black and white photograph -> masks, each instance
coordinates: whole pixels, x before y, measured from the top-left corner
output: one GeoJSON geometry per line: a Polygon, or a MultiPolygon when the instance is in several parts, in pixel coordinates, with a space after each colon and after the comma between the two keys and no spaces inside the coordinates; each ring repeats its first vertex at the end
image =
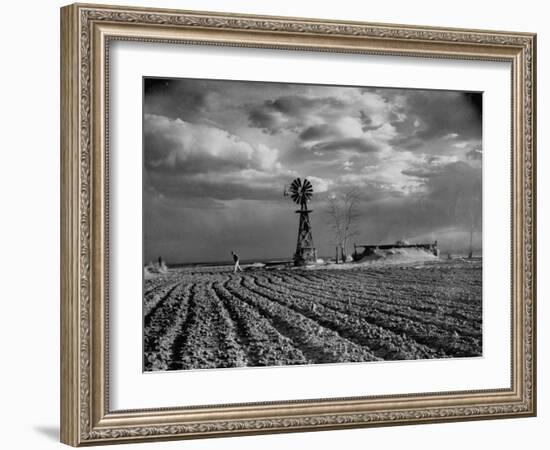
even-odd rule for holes
{"type": "Polygon", "coordinates": [[[143,86],[143,370],[162,371],[483,357],[482,290],[482,92],[474,92],[206,79],[144,77],[143,86]]]}

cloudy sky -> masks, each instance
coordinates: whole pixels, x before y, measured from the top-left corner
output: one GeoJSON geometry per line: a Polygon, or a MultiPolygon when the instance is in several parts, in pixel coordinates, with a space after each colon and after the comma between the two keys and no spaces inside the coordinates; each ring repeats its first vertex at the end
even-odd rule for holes
{"type": "Polygon", "coordinates": [[[144,78],[143,152],[144,170],[143,212],[145,260],[151,260],[161,255],[170,263],[229,260],[229,250],[236,250],[243,259],[291,258],[296,245],[298,218],[291,200],[283,197],[283,187],[297,177],[308,177],[316,190],[311,205],[314,243],[320,255],[333,255],[334,245],[325,208],[326,199],[355,188],[361,196],[358,243],[392,243],[399,239],[415,242],[438,240],[443,250],[460,251],[467,249],[472,223],[476,230],[474,241],[477,248],[481,248],[482,97],[480,93],[360,87],[325,86],[239,81],[144,78]]]}

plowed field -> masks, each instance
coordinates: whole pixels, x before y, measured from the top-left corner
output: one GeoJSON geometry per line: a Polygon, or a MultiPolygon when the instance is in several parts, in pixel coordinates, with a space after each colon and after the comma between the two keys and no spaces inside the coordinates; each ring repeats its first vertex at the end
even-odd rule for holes
{"type": "Polygon", "coordinates": [[[482,260],[457,260],[385,266],[361,267],[343,270],[316,269],[247,270],[234,275],[229,267],[172,269],[169,273],[144,282],[144,366],[146,371],[377,361],[481,356],[482,352],[482,260]]]}

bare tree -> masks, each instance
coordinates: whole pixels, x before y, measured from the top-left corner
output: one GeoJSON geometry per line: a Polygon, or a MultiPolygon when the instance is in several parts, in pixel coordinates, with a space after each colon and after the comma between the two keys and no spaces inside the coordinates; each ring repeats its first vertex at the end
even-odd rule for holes
{"type": "Polygon", "coordinates": [[[341,203],[339,199],[335,196],[331,196],[327,199],[326,212],[329,223],[333,232],[334,243],[336,247],[336,263],[338,263],[342,238],[342,228],[343,230],[342,222],[341,203]]]}
{"type": "Polygon", "coordinates": [[[333,231],[334,240],[337,250],[337,259],[338,257],[338,250],[341,254],[343,261],[346,261],[349,248],[351,244],[351,239],[359,233],[357,226],[357,222],[359,217],[359,207],[360,199],[357,189],[353,188],[340,195],[333,195],[328,197],[326,207],[326,214],[330,225],[333,231]]]}

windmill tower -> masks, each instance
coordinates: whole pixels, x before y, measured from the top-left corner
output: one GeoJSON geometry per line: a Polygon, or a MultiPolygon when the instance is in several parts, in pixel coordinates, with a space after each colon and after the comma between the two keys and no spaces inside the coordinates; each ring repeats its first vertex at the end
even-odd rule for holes
{"type": "Polygon", "coordinates": [[[285,191],[285,196],[289,195],[295,203],[300,205],[300,209],[295,211],[299,216],[299,225],[296,251],[294,255],[294,264],[298,266],[316,262],[317,258],[316,251],[313,245],[312,230],[309,215],[313,211],[308,209],[307,203],[311,198],[313,194],[313,188],[311,182],[306,179],[302,180],[298,178],[291,183],[289,190],[289,194],[285,191]]]}

